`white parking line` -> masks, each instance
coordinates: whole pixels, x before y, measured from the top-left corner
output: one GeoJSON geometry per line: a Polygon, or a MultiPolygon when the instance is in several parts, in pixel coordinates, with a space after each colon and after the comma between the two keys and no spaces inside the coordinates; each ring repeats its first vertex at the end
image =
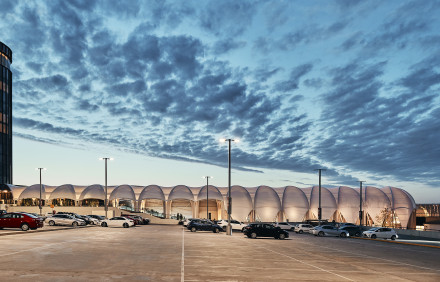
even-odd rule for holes
{"type": "Polygon", "coordinates": [[[185,232],[183,231],[186,229],[182,228],[182,249],[181,266],[181,282],[184,282],[184,236],[185,232]]]}

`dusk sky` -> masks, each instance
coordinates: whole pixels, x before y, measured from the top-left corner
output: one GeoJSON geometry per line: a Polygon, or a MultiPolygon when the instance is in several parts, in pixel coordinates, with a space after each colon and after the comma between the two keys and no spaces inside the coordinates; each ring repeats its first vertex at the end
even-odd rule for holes
{"type": "Polygon", "coordinates": [[[394,186],[407,190],[418,203],[440,202],[440,1],[217,1],[33,1],[1,0],[0,40],[13,50],[13,163],[14,185],[28,185],[39,183],[38,167],[46,167],[42,181],[49,185],[74,184],[79,185],[104,184],[104,164],[98,157],[115,157],[109,164],[109,184],[203,186],[203,175],[212,175],[211,185],[227,187],[227,144],[218,142],[219,138],[239,138],[240,142],[232,145],[232,184],[253,187],[261,185],[280,187],[291,185],[302,188],[318,184],[317,168],[326,168],[321,183],[327,187],[343,186],[359,187],[359,179],[374,187],[394,186]]]}

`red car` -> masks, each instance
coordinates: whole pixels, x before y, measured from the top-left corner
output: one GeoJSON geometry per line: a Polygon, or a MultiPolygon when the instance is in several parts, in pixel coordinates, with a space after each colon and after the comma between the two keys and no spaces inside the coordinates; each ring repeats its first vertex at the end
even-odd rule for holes
{"type": "Polygon", "coordinates": [[[8,213],[0,215],[0,229],[7,228],[19,228],[24,231],[28,231],[30,229],[36,229],[44,226],[44,221],[40,218],[31,214],[22,212],[11,212],[13,213],[8,213]]]}

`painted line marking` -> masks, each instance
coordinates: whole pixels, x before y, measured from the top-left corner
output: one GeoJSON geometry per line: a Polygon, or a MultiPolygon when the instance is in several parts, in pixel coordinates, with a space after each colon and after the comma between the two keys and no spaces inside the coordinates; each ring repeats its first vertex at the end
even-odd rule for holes
{"type": "Polygon", "coordinates": [[[184,228],[182,228],[182,248],[181,265],[181,282],[182,282],[186,281],[184,279],[184,237],[185,231],[184,233],[184,228]]]}

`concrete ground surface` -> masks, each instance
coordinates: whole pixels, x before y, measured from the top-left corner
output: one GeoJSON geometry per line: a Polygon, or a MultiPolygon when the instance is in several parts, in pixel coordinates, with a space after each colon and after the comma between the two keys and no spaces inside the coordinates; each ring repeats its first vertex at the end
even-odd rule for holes
{"type": "Polygon", "coordinates": [[[198,281],[373,281],[440,281],[440,248],[434,248],[360,239],[328,237],[317,237],[307,234],[290,233],[290,238],[286,240],[276,240],[272,238],[249,239],[238,232],[228,237],[224,233],[198,232],[192,233],[177,225],[146,225],[127,229],[95,227],[62,229],[51,232],[18,232],[0,237],[0,261],[1,281],[198,281]]]}

